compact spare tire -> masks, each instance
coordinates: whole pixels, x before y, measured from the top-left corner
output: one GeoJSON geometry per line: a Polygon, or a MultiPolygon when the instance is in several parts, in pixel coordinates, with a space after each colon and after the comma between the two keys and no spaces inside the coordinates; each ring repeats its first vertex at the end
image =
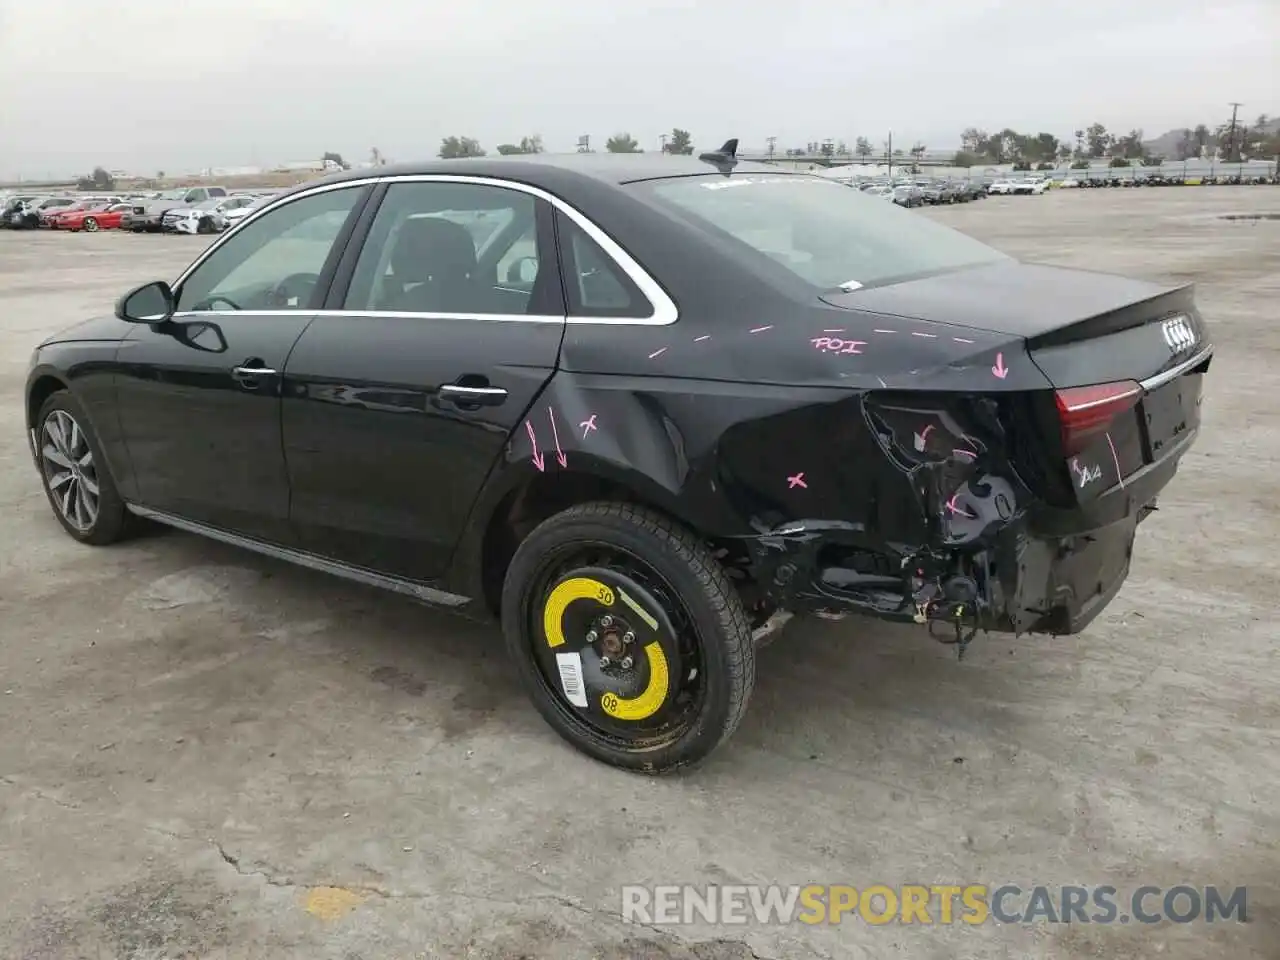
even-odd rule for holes
{"type": "Polygon", "coordinates": [[[562,737],[591,757],[619,767],[649,773],[666,772],[701,761],[734,732],[744,713],[755,678],[755,649],[746,615],[733,585],[704,542],[662,514],[624,503],[596,502],[573,507],[544,521],[521,543],[507,571],[502,598],[502,624],[507,643],[523,683],[541,714],[562,737]]]}

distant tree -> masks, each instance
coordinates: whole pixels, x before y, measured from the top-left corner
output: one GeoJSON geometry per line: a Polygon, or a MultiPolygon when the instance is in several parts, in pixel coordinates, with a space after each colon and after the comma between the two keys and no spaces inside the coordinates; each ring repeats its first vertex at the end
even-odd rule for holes
{"type": "Polygon", "coordinates": [[[1055,158],[1057,162],[1065,164],[1072,157],[1073,151],[1069,144],[1063,143],[1059,145],[1055,158]]]}
{"type": "Polygon", "coordinates": [[[1084,143],[1085,131],[1081,129],[1076,129],[1073,134],[1075,141],[1075,149],[1073,155],[1078,159],[1085,157],[1084,143]]]}
{"type": "Polygon", "coordinates": [[[96,166],[89,177],[92,185],[92,189],[101,190],[111,190],[115,188],[115,183],[114,179],[108,171],[101,166],[96,166]]]}
{"type": "Polygon", "coordinates": [[[850,149],[845,141],[839,140],[836,144],[835,151],[836,155],[842,157],[847,157],[851,155],[850,149]]]}
{"type": "Polygon", "coordinates": [[[1060,144],[1059,139],[1050,133],[1040,132],[1035,139],[1033,149],[1036,159],[1040,162],[1051,162],[1056,158],[1060,144]]]}
{"type": "Polygon", "coordinates": [[[377,167],[385,166],[388,162],[378,147],[372,147],[370,153],[370,162],[372,166],[377,167]]]}
{"type": "Polygon", "coordinates": [[[1113,156],[1109,163],[1109,167],[1116,168],[1128,167],[1131,165],[1129,160],[1127,158],[1120,156],[1113,156]]]}
{"type": "Polygon", "coordinates": [[[157,172],[157,179],[164,179],[165,175],[165,171],[161,170],[157,172]]]}
{"type": "Polygon", "coordinates": [[[1086,128],[1085,135],[1088,146],[1087,151],[1089,156],[1096,159],[1104,156],[1112,145],[1113,139],[1111,135],[1107,133],[1106,128],[1100,123],[1095,123],[1086,128]]]}
{"type": "Polygon", "coordinates": [[[855,142],[855,153],[860,157],[864,159],[872,155],[873,149],[868,138],[859,135],[855,142]]]}
{"type": "Polygon", "coordinates": [[[1143,133],[1142,129],[1134,128],[1126,135],[1113,140],[1112,149],[1114,154],[1129,159],[1142,159],[1146,152],[1145,147],[1142,141],[1143,133]]]}
{"type": "Polygon", "coordinates": [[[1182,162],[1198,155],[1198,146],[1195,140],[1193,132],[1190,128],[1185,128],[1181,131],[1181,135],[1175,147],[1176,158],[1182,162]]]}
{"type": "Polygon", "coordinates": [[[443,159],[451,159],[475,157],[483,157],[486,153],[477,139],[469,137],[462,137],[453,136],[443,138],[438,156],[443,159]]]}
{"type": "Polygon", "coordinates": [[[1214,138],[1205,124],[1198,124],[1193,131],[1193,137],[1197,146],[1197,156],[1202,156],[1203,152],[1214,146],[1214,138]]]}
{"type": "Polygon", "coordinates": [[[986,132],[977,128],[971,127],[965,129],[961,135],[961,151],[975,155],[982,155],[990,139],[986,132]]]}
{"type": "Polygon", "coordinates": [[[823,157],[830,159],[834,154],[835,145],[833,140],[827,140],[820,143],[819,151],[823,157]]]}
{"type": "Polygon", "coordinates": [[[1031,169],[1031,165],[1027,160],[1019,159],[1013,163],[1012,168],[1015,171],[1028,171],[1031,169]]]}
{"type": "Polygon", "coordinates": [[[637,141],[627,132],[621,132],[607,139],[606,144],[606,151],[612,153],[637,153],[642,152],[637,141]]]}
{"type": "Polygon", "coordinates": [[[959,167],[968,168],[979,164],[981,159],[974,153],[965,150],[961,150],[956,152],[952,160],[952,165],[959,167]]]}
{"type": "Polygon", "coordinates": [[[665,148],[667,153],[687,155],[692,154],[694,149],[691,138],[691,134],[686,130],[674,127],[665,148]]]}
{"type": "Polygon", "coordinates": [[[1070,164],[1071,169],[1088,169],[1091,165],[1089,160],[1081,158],[1074,161],[1070,164]]]}
{"type": "Polygon", "coordinates": [[[1054,169],[1054,164],[1046,161],[1042,161],[1037,164],[1036,167],[1037,170],[1050,170],[1054,169]]]}
{"type": "Polygon", "coordinates": [[[343,170],[350,170],[350,165],[342,157],[339,153],[333,152],[324,152],[322,159],[322,163],[327,164],[331,162],[335,164],[343,170]]]}
{"type": "Polygon", "coordinates": [[[540,134],[522,137],[518,144],[506,143],[497,146],[497,152],[501,155],[514,155],[535,154],[543,152],[543,146],[540,134]]]}

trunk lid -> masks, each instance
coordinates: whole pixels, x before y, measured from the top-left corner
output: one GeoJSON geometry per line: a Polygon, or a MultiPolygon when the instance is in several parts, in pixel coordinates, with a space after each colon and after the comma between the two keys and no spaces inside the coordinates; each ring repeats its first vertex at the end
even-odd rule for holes
{"type": "Polygon", "coordinates": [[[1061,464],[1055,474],[1071,485],[1052,501],[1072,511],[1057,518],[1065,529],[1116,521],[1143,506],[1127,495],[1112,499],[1111,507],[1087,520],[1078,508],[1101,504],[1111,491],[1153,495],[1161,484],[1138,483],[1144,475],[1169,477],[1160,464],[1185,452],[1199,427],[1203,377],[1213,352],[1190,285],[1173,288],[1112,275],[1011,261],[893,284],[826,295],[824,301],[843,308],[931,321],[1023,339],[1030,359],[1055,389],[1032,399],[1030,419],[1021,425],[1028,461],[1020,466],[1029,473],[1042,470],[1036,462],[1043,453],[1061,464]],[[1032,438],[1047,438],[1049,450],[1032,438]]]}

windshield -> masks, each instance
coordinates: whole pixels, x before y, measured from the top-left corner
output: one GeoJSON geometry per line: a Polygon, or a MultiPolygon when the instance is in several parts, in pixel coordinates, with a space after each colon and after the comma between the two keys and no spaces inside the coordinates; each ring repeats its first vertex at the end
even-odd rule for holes
{"type": "Polygon", "coordinates": [[[926,217],[877,200],[816,176],[746,176],[726,178],[694,177],[643,184],[659,202],[740,254],[772,260],[820,290],[830,290],[849,283],[867,286],[1009,259],[1006,255],[926,217]]]}
{"type": "Polygon", "coordinates": [[[188,191],[184,188],[164,191],[156,195],[155,199],[166,200],[178,200],[182,199],[186,196],[188,191]]]}

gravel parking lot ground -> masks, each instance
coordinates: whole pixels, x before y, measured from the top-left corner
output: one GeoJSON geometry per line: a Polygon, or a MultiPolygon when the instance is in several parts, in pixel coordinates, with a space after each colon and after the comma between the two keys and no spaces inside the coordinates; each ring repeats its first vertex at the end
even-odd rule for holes
{"type": "Polygon", "coordinates": [[[1217,214],[1280,210],[1280,188],[1061,191],[923,212],[1028,259],[1197,284],[1219,348],[1207,392],[1204,434],[1140,535],[1133,574],[1121,595],[1083,636],[1055,639],[978,638],[963,663],[919,630],[852,621],[793,625],[762,654],[756,698],[737,737],[697,774],[655,781],[612,771],[564,747],[527,704],[506,664],[497,633],[392,597],[177,533],[161,533],[112,549],[81,548],[62,533],[44,501],[22,432],[21,391],[29,349],[47,333],[101,311],[134,282],[177,274],[204,238],[0,233],[0,864],[0,956],[18,958],[548,958],[1085,958],[1275,958],[1280,936],[1280,669],[1275,652],[1280,530],[1280,221],[1222,221],[1217,214]],[[968,883],[1248,886],[1248,923],[1128,924],[745,926],[648,928],[620,922],[623,883],[968,883]]]}

